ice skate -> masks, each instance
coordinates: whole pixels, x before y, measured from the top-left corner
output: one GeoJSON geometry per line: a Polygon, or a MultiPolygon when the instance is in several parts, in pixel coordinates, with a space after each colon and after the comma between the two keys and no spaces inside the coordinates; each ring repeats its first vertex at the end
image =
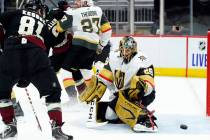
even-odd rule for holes
{"type": "Polygon", "coordinates": [[[132,128],[134,132],[157,132],[158,130],[157,124],[155,123],[156,117],[152,116],[153,117],[150,117],[146,115],[144,116],[140,116],[140,118],[138,120],[137,124],[132,128]]]}
{"type": "Polygon", "coordinates": [[[13,137],[17,134],[17,125],[15,121],[13,122],[12,122],[8,124],[6,124],[6,126],[4,130],[0,133],[0,139],[4,139],[8,138],[13,137]]]}
{"type": "Polygon", "coordinates": [[[73,136],[65,134],[62,132],[61,126],[58,126],[54,121],[52,124],[52,136],[57,140],[73,140],[73,136]]]}

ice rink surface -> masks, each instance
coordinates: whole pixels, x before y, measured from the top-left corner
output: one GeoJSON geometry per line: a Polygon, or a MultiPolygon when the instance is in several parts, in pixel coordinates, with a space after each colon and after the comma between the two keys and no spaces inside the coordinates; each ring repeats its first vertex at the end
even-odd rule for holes
{"type": "MultiPolygon", "coordinates": [[[[63,119],[65,123],[63,127],[63,131],[74,136],[74,140],[144,140],[184,140],[188,139],[193,140],[210,140],[210,117],[206,117],[206,79],[202,78],[191,78],[169,77],[155,77],[156,91],[157,91],[155,100],[149,107],[150,110],[155,110],[155,115],[158,119],[157,122],[159,129],[157,133],[134,133],[129,127],[124,124],[109,124],[93,129],[86,128],[86,122],[88,115],[88,106],[84,104],[77,104],[73,105],[69,104],[67,94],[66,96],[64,91],[62,95],[63,119]],[[186,130],[180,129],[180,124],[185,124],[189,127],[186,130]]],[[[46,112],[46,108],[43,104],[43,100],[39,100],[38,92],[31,84],[28,89],[28,90],[32,99],[33,105],[42,127],[42,133],[38,130],[36,121],[30,104],[27,97],[24,89],[14,88],[17,93],[17,97],[20,102],[25,114],[23,118],[18,118],[18,136],[6,140],[12,140],[16,139],[21,140],[45,140],[50,139],[50,129],[49,120],[46,112]]],[[[108,95],[104,95],[103,100],[106,100],[108,95]]],[[[2,129],[4,125],[0,122],[0,128],[2,129]]]]}

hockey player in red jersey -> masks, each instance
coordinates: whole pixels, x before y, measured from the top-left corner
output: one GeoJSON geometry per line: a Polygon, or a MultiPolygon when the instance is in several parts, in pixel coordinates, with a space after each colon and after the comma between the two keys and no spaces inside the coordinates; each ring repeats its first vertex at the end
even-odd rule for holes
{"type": "Polygon", "coordinates": [[[80,101],[84,102],[90,102],[97,98],[98,103],[98,107],[97,116],[100,121],[118,122],[119,120],[131,127],[133,131],[138,132],[157,132],[157,126],[155,122],[156,118],[153,116],[153,112],[150,112],[146,107],[151,104],[155,98],[154,70],[152,63],[149,61],[148,57],[144,55],[141,51],[138,51],[137,47],[137,43],[132,36],[125,36],[120,42],[119,50],[110,52],[108,64],[99,72],[98,77],[95,77],[95,81],[92,82],[91,85],[95,89],[91,91],[87,89],[84,93],[79,96],[80,101]],[[105,92],[107,87],[113,93],[110,97],[110,102],[99,102],[105,92]]]}
{"type": "Polygon", "coordinates": [[[3,139],[17,135],[17,125],[15,120],[14,111],[11,100],[11,95],[12,87],[21,79],[25,79],[33,84],[37,88],[39,92],[41,97],[46,96],[46,103],[49,117],[52,122],[52,136],[57,139],[68,140],[74,139],[73,137],[62,132],[61,128],[63,124],[62,117],[61,106],[60,104],[61,88],[55,73],[51,67],[49,59],[46,50],[48,49],[44,43],[44,39],[49,35],[49,31],[46,25],[45,19],[41,16],[44,14],[43,6],[39,0],[30,1],[25,5],[25,9],[21,10],[17,10],[12,12],[7,12],[0,15],[0,22],[5,30],[4,45],[3,53],[0,57],[0,112],[3,121],[7,126],[4,131],[0,133],[0,138],[3,139]]]}

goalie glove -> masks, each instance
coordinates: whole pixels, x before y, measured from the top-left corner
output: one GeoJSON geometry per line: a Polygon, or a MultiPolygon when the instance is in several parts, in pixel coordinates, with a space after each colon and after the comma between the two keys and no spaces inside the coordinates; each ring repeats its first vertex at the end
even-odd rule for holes
{"type": "Polygon", "coordinates": [[[147,91],[148,85],[144,82],[143,78],[142,80],[139,76],[135,76],[131,79],[130,88],[128,92],[128,95],[129,99],[134,101],[138,100],[138,101],[142,99],[142,98],[145,94],[145,91],[147,91]]]}

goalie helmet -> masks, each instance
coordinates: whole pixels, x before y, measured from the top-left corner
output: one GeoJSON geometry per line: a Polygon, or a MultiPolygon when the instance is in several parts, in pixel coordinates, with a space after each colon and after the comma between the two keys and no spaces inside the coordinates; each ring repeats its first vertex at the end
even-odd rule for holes
{"type": "Polygon", "coordinates": [[[129,61],[134,57],[137,52],[137,43],[133,37],[129,36],[127,36],[123,37],[120,41],[119,49],[120,53],[120,55],[124,60],[125,63],[131,62],[129,61]]]}

